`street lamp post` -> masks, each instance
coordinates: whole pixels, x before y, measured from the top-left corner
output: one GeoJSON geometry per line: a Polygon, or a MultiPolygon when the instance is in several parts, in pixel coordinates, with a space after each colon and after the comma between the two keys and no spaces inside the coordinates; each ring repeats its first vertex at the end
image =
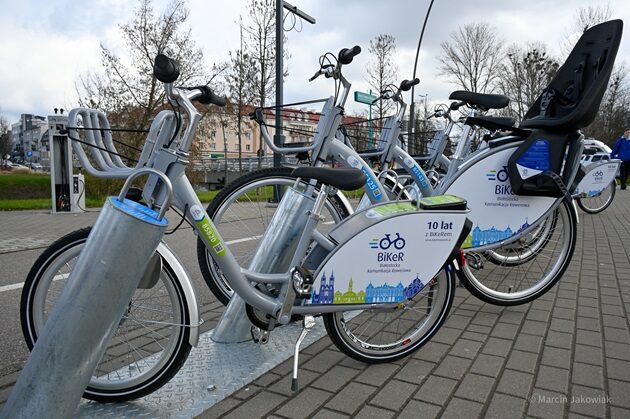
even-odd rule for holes
{"type": "MultiPolygon", "coordinates": [[[[284,144],[283,125],[282,116],[278,108],[283,102],[283,14],[283,10],[286,9],[290,12],[312,24],[316,23],[315,19],[296,7],[283,0],[276,0],[276,101],[275,129],[274,140],[274,144],[279,147],[284,144]]],[[[274,167],[280,167],[282,160],[282,155],[278,153],[274,153],[274,167]]]]}

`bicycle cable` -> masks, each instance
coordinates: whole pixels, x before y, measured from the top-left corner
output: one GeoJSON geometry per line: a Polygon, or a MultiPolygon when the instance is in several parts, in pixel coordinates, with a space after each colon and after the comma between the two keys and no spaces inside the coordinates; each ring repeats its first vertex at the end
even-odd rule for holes
{"type": "Polygon", "coordinates": [[[163,233],[166,235],[170,235],[176,232],[184,222],[185,220],[189,226],[194,229],[194,228],[191,223],[187,220],[185,216],[187,211],[188,211],[188,204],[186,203],[184,207],[183,213],[180,213],[175,207],[171,207],[172,210],[182,217],[180,221],[176,227],[175,226],[173,230],[163,233]]]}

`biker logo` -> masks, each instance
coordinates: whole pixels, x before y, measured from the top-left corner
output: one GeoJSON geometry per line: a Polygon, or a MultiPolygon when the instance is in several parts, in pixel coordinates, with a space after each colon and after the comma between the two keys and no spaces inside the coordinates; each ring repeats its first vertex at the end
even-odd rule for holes
{"type": "Polygon", "coordinates": [[[507,170],[507,166],[503,166],[501,170],[497,171],[498,170],[491,170],[486,174],[486,178],[491,181],[507,182],[508,178],[509,178],[507,170]]]}
{"type": "Polygon", "coordinates": [[[372,239],[369,244],[371,249],[378,249],[377,258],[378,262],[404,262],[404,254],[401,250],[405,247],[406,243],[405,239],[398,233],[396,233],[396,237],[392,239],[392,234],[386,234],[380,239],[372,239]]]}
{"type": "Polygon", "coordinates": [[[392,247],[397,250],[402,250],[405,246],[406,242],[404,238],[399,234],[401,233],[396,233],[396,239],[391,239],[392,234],[385,234],[383,238],[379,239],[372,239],[370,242],[370,247],[374,249],[388,250],[392,247]]]}

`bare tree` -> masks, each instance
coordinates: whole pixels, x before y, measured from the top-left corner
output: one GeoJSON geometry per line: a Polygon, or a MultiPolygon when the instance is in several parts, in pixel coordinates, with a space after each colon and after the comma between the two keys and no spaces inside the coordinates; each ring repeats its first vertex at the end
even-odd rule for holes
{"type": "MultiPolygon", "coordinates": [[[[606,142],[612,144],[624,130],[628,128],[628,121],[630,121],[630,80],[626,77],[627,69],[624,62],[615,65],[607,90],[604,95],[599,111],[593,123],[584,129],[585,134],[606,142]]],[[[581,35],[591,27],[609,20],[614,12],[608,3],[605,7],[601,5],[582,7],[577,10],[574,18],[573,25],[568,29],[563,46],[564,54],[568,55],[581,35]]]]}
{"type": "Polygon", "coordinates": [[[428,99],[428,95],[420,95],[423,99],[422,103],[417,103],[415,107],[415,114],[413,119],[414,125],[414,136],[408,138],[408,149],[411,154],[424,154],[428,152],[427,147],[428,141],[434,134],[436,130],[435,119],[429,119],[434,112],[429,108],[428,99]]]}
{"type": "Polygon", "coordinates": [[[256,101],[258,106],[264,107],[268,100],[273,95],[275,84],[275,61],[276,57],[275,44],[275,0],[250,0],[247,7],[248,20],[243,27],[246,33],[246,37],[247,49],[252,59],[256,65],[256,75],[254,82],[257,96],[256,101]]]}
{"type": "MultiPolygon", "coordinates": [[[[189,29],[185,25],[189,15],[185,0],[173,0],[162,14],[155,14],[151,0],[140,0],[131,22],[119,26],[126,48],[124,60],[101,43],[101,71],[86,74],[78,79],[77,88],[81,105],[101,109],[108,112],[112,123],[137,128],[145,128],[150,119],[164,104],[164,92],[160,83],[154,76],[152,71],[155,56],[161,53],[165,54],[177,61],[180,67],[180,76],[177,82],[182,85],[210,84],[221,71],[220,67],[215,66],[209,71],[204,64],[202,51],[195,45],[189,29]]],[[[143,138],[143,134],[128,139],[137,145],[143,138]]]]}
{"type": "Polygon", "coordinates": [[[627,69],[624,63],[620,63],[613,71],[608,88],[605,94],[599,111],[594,122],[584,129],[585,134],[608,143],[612,144],[618,136],[628,128],[630,117],[630,85],[627,75],[627,69]]]}
{"type": "MultiPolygon", "coordinates": [[[[370,42],[369,50],[370,54],[370,61],[367,68],[368,80],[369,85],[379,94],[390,84],[396,84],[398,81],[398,68],[395,63],[396,45],[395,37],[388,34],[380,34],[373,38],[370,42]]],[[[378,111],[378,117],[382,119],[387,111],[394,105],[391,101],[384,101],[382,100],[377,103],[378,111]]]]}
{"type": "Polygon", "coordinates": [[[0,114],[0,167],[6,167],[7,163],[7,155],[9,155],[12,150],[12,146],[11,133],[9,129],[10,127],[9,123],[7,119],[4,115],[0,114]]]}
{"type": "MultiPolygon", "coordinates": [[[[254,104],[260,107],[264,107],[275,91],[276,79],[276,51],[275,46],[276,38],[275,15],[275,0],[249,0],[247,8],[247,20],[243,28],[246,34],[246,49],[255,64],[254,90],[256,95],[254,104]]],[[[285,47],[283,59],[287,61],[290,57],[285,47]]],[[[261,154],[264,149],[264,145],[261,141],[258,153],[261,154]]],[[[288,73],[285,65],[282,77],[287,77],[288,73]]],[[[259,158],[259,168],[262,163],[259,158]]]]}
{"type": "Polygon", "coordinates": [[[491,89],[498,75],[498,65],[502,60],[504,55],[503,48],[503,42],[497,35],[495,29],[486,23],[474,23],[458,27],[458,31],[452,33],[450,41],[441,42],[442,53],[438,58],[441,64],[439,74],[444,76],[452,83],[465,90],[483,93],[491,89]]]}
{"type": "Polygon", "coordinates": [[[527,111],[546,87],[559,68],[559,63],[553,58],[548,55],[546,45],[542,43],[530,43],[524,49],[514,44],[507,49],[507,57],[499,67],[499,73],[497,79],[497,88],[504,94],[510,98],[510,104],[506,111],[520,122],[527,111]]]}
{"type": "Polygon", "coordinates": [[[561,43],[561,48],[564,55],[568,56],[579,37],[591,27],[609,20],[613,13],[613,11],[609,3],[605,6],[601,5],[591,5],[584,7],[580,7],[575,13],[573,23],[565,33],[563,41],[561,43]]]}
{"type": "Polygon", "coordinates": [[[235,114],[234,127],[237,135],[238,143],[239,172],[242,172],[242,147],[243,119],[248,113],[248,107],[256,97],[256,88],[255,84],[256,74],[256,62],[251,55],[245,48],[243,33],[243,25],[242,20],[239,21],[240,31],[240,49],[230,52],[230,61],[225,76],[225,80],[231,99],[231,103],[230,110],[235,114]]]}

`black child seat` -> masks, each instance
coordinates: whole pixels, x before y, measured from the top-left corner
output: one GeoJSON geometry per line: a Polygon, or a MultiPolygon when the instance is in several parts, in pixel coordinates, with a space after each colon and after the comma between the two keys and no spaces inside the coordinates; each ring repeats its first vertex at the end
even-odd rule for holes
{"type": "Polygon", "coordinates": [[[508,162],[508,172],[513,192],[519,195],[529,195],[559,197],[567,194],[567,183],[579,160],[580,147],[576,143],[580,136],[578,130],[590,124],[596,116],[603,96],[607,88],[622,35],[623,24],[621,20],[613,20],[592,27],[583,34],[549,85],[527,112],[519,127],[526,132],[530,131],[523,144],[519,146],[508,162]]]}

